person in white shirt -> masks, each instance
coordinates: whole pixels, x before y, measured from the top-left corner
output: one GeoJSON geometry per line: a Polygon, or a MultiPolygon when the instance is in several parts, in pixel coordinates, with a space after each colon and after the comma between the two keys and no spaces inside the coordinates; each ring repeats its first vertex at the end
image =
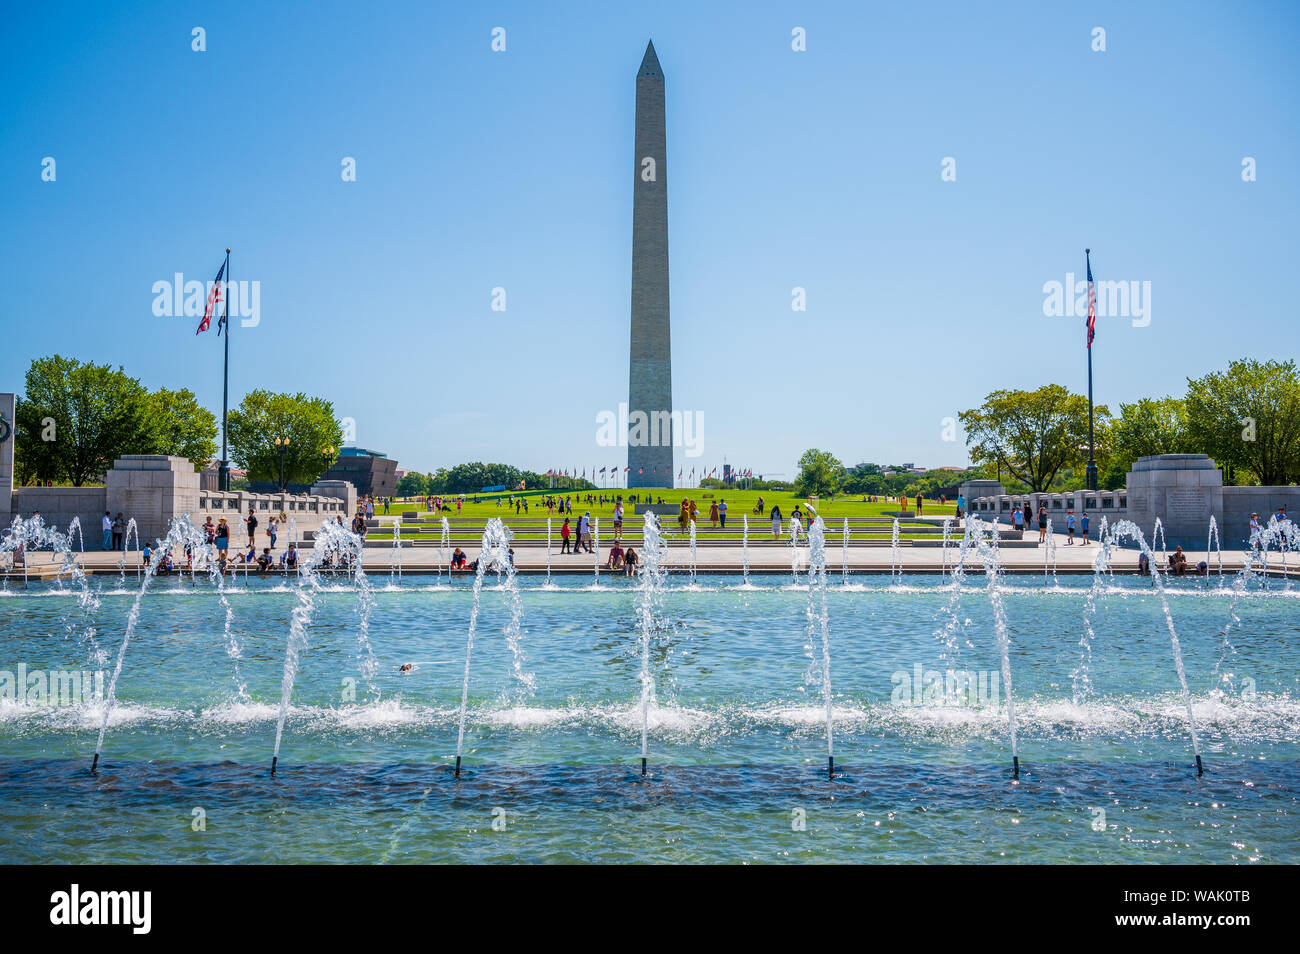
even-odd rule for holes
{"type": "Polygon", "coordinates": [[[102,549],[107,551],[112,549],[112,533],[113,521],[110,512],[106,511],[102,519],[102,528],[103,534],[102,545],[102,549]]]}

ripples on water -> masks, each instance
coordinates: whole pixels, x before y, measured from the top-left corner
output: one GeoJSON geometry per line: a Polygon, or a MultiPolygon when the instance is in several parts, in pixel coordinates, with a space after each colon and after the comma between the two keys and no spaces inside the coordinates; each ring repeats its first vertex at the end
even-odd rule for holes
{"type": "MultiPolygon", "coordinates": [[[[150,594],[123,672],[98,779],[86,772],[102,712],[99,703],[60,707],[0,702],[0,861],[507,860],[1300,861],[1295,802],[1300,792],[1300,714],[1296,664],[1300,590],[1252,590],[1237,602],[1231,654],[1222,649],[1232,595],[1199,581],[1171,586],[1171,605],[1185,654],[1209,774],[1197,782],[1160,605],[1148,586],[1119,580],[1099,592],[1087,698],[1074,697],[1087,578],[1053,587],[1013,578],[1006,589],[1024,775],[1010,785],[1004,706],[997,700],[978,705],[898,704],[900,675],[927,670],[995,671],[999,666],[982,579],[973,578],[951,614],[952,592],[936,580],[892,586],[858,578],[829,592],[838,777],[824,781],[824,709],[802,683],[805,593],[781,578],[704,578],[688,589],[674,576],[664,602],[666,625],[653,646],[658,705],[650,712],[650,780],[639,781],[638,630],[632,592],[623,580],[524,586],[522,651],[537,688],[521,698],[502,631],[510,613],[506,596],[487,587],[471,685],[465,779],[450,779],[469,588],[421,581],[378,589],[370,636],[379,665],[379,701],[367,705],[355,637],[356,591],[333,584],[320,596],[286,730],[279,780],[267,778],[291,588],[259,581],[228,589],[249,697],[239,699],[224,644],[224,611],[208,586],[164,581],[150,594]],[[208,832],[190,831],[191,809],[208,812],[208,832]],[[794,810],[806,812],[806,831],[791,830],[794,810]],[[939,636],[955,632],[954,651],[939,636]]],[[[38,586],[0,596],[0,670],[89,669],[73,596],[38,586]]],[[[134,590],[108,581],[94,621],[100,645],[116,646],[134,590]]]]}

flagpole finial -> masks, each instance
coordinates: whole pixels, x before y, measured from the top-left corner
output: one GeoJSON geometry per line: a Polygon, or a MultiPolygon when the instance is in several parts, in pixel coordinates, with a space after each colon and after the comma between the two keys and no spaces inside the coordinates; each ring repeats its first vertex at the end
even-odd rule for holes
{"type": "Polygon", "coordinates": [[[1086,248],[1085,251],[1086,254],[1090,254],[1090,249],[1086,248]]]}
{"type": "Polygon", "coordinates": [[[229,254],[231,250],[229,249],[231,248],[227,248],[226,251],[227,254],[229,254]]]}

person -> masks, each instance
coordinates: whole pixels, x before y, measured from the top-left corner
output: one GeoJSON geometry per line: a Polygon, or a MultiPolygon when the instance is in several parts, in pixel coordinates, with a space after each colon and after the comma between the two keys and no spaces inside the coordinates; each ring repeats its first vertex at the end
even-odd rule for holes
{"type": "Polygon", "coordinates": [[[228,557],[230,530],[229,525],[226,518],[222,517],[218,521],[215,538],[215,544],[219,554],[220,561],[224,564],[228,557]]]}
{"type": "Polygon", "coordinates": [[[270,549],[274,550],[276,546],[278,526],[278,522],[275,516],[268,517],[268,532],[270,543],[270,549]]]}
{"type": "Polygon", "coordinates": [[[112,535],[113,521],[109,511],[105,511],[102,520],[102,549],[106,551],[113,549],[112,544],[112,535]]]}
{"type": "Polygon", "coordinates": [[[152,548],[146,544],[141,554],[142,560],[142,565],[146,567],[150,565],[152,558],[152,548]]]}
{"type": "Polygon", "coordinates": [[[1045,505],[1040,504],[1038,512],[1039,539],[1039,543],[1043,545],[1046,541],[1047,523],[1047,513],[1045,505]]]}
{"type": "Polygon", "coordinates": [[[719,515],[719,509],[717,501],[713,501],[710,506],[709,517],[712,528],[716,529],[718,525],[719,515]]]}
{"type": "Polygon", "coordinates": [[[570,544],[571,530],[569,518],[566,516],[560,530],[562,542],[561,554],[570,553],[570,544]]]}
{"type": "Polygon", "coordinates": [[[579,540],[584,550],[589,553],[594,552],[592,547],[590,511],[586,511],[580,519],[579,528],[579,540]]]}
{"type": "Polygon", "coordinates": [[[689,503],[688,499],[684,497],[681,501],[679,509],[678,521],[680,530],[685,531],[689,518],[689,503]]]}
{"type": "Polygon", "coordinates": [[[1085,509],[1082,513],[1080,519],[1081,542],[1084,546],[1089,544],[1089,535],[1090,519],[1085,509]]]}
{"type": "Polygon", "coordinates": [[[1025,529],[1023,517],[1023,512],[1017,507],[1012,514],[1012,519],[1013,527],[1016,531],[1021,532],[1025,529]]]}
{"type": "Polygon", "coordinates": [[[1260,538],[1261,530],[1257,512],[1252,512],[1249,523],[1250,541],[1251,550],[1258,550],[1260,547],[1260,538]]]}
{"type": "Polygon", "coordinates": [[[202,528],[206,544],[211,545],[215,544],[216,532],[216,525],[209,514],[202,528]]]}
{"type": "Polygon", "coordinates": [[[296,544],[291,542],[287,550],[284,558],[285,566],[289,569],[296,569],[298,561],[298,553],[296,549],[296,544]]]}
{"type": "Polygon", "coordinates": [[[773,536],[776,540],[780,538],[782,522],[782,516],[779,505],[774,504],[771,508],[770,514],[773,536]]]}
{"type": "Polygon", "coordinates": [[[1149,558],[1145,552],[1141,552],[1138,557],[1138,569],[1141,574],[1146,575],[1150,573],[1150,563],[1149,558]]]}
{"type": "Polygon", "coordinates": [[[620,545],[616,540],[609,552],[607,562],[607,568],[613,570],[622,569],[624,562],[624,551],[620,545]]]}
{"type": "Polygon", "coordinates": [[[275,559],[272,557],[270,547],[264,547],[261,555],[257,559],[258,573],[268,573],[272,566],[275,559]]]}
{"type": "Polygon", "coordinates": [[[765,504],[764,498],[760,495],[757,500],[753,513],[758,516],[762,516],[764,512],[765,504]]]}
{"type": "Polygon", "coordinates": [[[1067,513],[1067,545],[1073,545],[1076,523],[1076,519],[1071,508],[1067,513]]]}
{"type": "Polygon", "coordinates": [[[112,529],[112,547],[114,551],[123,549],[123,537],[126,524],[122,513],[119,512],[113,522],[112,529]]]}
{"type": "Polygon", "coordinates": [[[1032,526],[1033,512],[1031,504],[1027,501],[1026,502],[1023,509],[1024,525],[1027,530],[1032,526]]]}
{"type": "Polygon", "coordinates": [[[630,577],[635,574],[637,565],[639,561],[638,556],[633,548],[629,547],[624,556],[624,565],[623,567],[625,575],[630,577]]]}
{"type": "Polygon", "coordinates": [[[624,510],[621,495],[616,504],[614,511],[614,539],[616,543],[621,541],[624,510]]]}
{"type": "Polygon", "coordinates": [[[728,507],[724,498],[718,502],[719,523],[721,528],[725,529],[726,516],[728,507]]]}
{"type": "Polygon", "coordinates": [[[696,524],[699,509],[695,499],[690,500],[689,513],[689,520],[691,524],[696,524]]]}
{"type": "Polygon", "coordinates": [[[966,505],[966,499],[963,494],[959,494],[957,499],[956,508],[956,515],[959,520],[964,516],[966,505]]]}
{"type": "Polygon", "coordinates": [[[1169,555],[1168,562],[1169,571],[1175,575],[1184,575],[1186,571],[1187,559],[1182,549],[1181,545],[1176,547],[1175,552],[1169,555]]]}
{"type": "Polygon", "coordinates": [[[258,520],[251,505],[250,505],[247,517],[245,521],[247,527],[248,541],[250,546],[255,544],[256,531],[258,524],[258,520]]]}
{"type": "Polygon", "coordinates": [[[916,511],[919,516],[923,510],[923,503],[924,499],[922,494],[918,492],[916,495],[916,511]]]}
{"type": "Polygon", "coordinates": [[[466,554],[458,545],[454,550],[451,560],[451,568],[457,570],[466,568],[466,554]]]}

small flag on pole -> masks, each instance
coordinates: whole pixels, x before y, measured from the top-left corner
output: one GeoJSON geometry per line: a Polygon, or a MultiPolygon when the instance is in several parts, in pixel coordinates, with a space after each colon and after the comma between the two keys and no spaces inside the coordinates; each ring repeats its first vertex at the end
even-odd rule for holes
{"type": "Polygon", "coordinates": [[[1086,320],[1087,332],[1087,346],[1090,350],[1095,336],[1096,310],[1096,292],[1090,262],[1090,253],[1086,252],[1087,264],[1087,316],[1086,320]]]}
{"type": "MultiPolygon", "coordinates": [[[[196,335],[209,329],[211,318],[215,312],[216,306],[224,300],[225,296],[224,277],[226,263],[224,259],[216,277],[209,290],[204,314],[196,331],[196,335]]],[[[217,331],[220,332],[220,323],[217,331]]]]}

